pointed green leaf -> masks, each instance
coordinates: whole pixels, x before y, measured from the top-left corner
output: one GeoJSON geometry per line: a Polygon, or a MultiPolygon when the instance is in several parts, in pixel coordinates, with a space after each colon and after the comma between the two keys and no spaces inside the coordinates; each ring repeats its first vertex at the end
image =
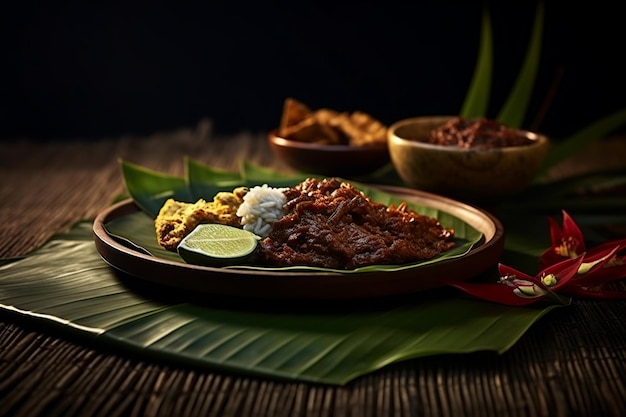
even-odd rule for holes
{"type": "Polygon", "coordinates": [[[239,183],[241,183],[242,179],[239,173],[213,167],[188,157],[185,158],[186,175],[191,187],[203,183],[210,183],[219,186],[223,186],[230,187],[239,183]]]}
{"type": "Polygon", "coordinates": [[[260,185],[271,182],[276,187],[291,185],[305,179],[310,175],[305,173],[289,174],[283,173],[270,168],[264,167],[245,161],[241,161],[240,166],[240,174],[243,181],[247,186],[260,185]]]}
{"type": "Polygon", "coordinates": [[[121,159],[120,164],[124,183],[127,191],[139,207],[153,217],[155,217],[165,201],[169,198],[174,198],[180,201],[187,201],[191,198],[185,178],[170,175],[152,170],[129,162],[121,159]]]}
{"type": "Polygon", "coordinates": [[[163,259],[173,261],[185,263],[177,252],[167,250],[158,243],[153,219],[143,212],[137,212],[132,214],[115,219],[106,224],[107,233],[126,242],[126,246],[138,249],[153,256],[163,259]]]}
{"type": "Polygon", "coordinates": [[[626,124],[626,107],[615,112],[596,121],[572,136],[557,143],[549,153],[544,164],[543,170],[539,175],[543,175],[547,170],[580,151],[596,140],[603,138],[612,131],[626,124]]]}
{"type": "Polygon", "coordinates": [[[493,47],[492,32],[489,12],[486,8],[483,12],[480,44],[478,57],[472,80],[460,112],[461,116],[470,118],[486,116],[488,108],[489,97],[491,93],[491,85],[493,66],[493,47]]]}
{"type": "Polygon", "coordinates": [[[544,14],[543,3],[539,1],[536,12],[534,25],[531,38],[525,59],[515,84],[508,98],[496,119],[506,125],[513,127],[520,128],[524,120],[533,90],[540,59],[544,14]]]}
{"type": "Polygon", "coordinates": [[[240,173],[219,169],[212,167],[190,158],[185,158],[185,163],[188,188],[193,202],[200,198],[210,201],[217,192],[222,191],[231,191],[236,187],[242,184],[242,179],[240,173]]]}
{"type": "Polygon", "coordinates": [[[529,187],[511,198],[501,200],[498,205],[498,210],[504,213],[509,212],[522,213],[541,212],[545,213],[552,212],[559,213],[562,209],[571,212],[585,210],[585,211],[610,213],[626,209],[626,197],[620,195],[619,190],[626,186],[626,168],[620,168],[608,170],[595,171],[551,181],[537,181],[529,187]],[[611,190],[618,190],[612,193],[611,190]]]}
{"type": "Polygon", "coordinates": [[[139,352],[144,356],[248,375],[339,385],[398,361],[438,354],[464,354],[480,351],[506,352],[537,320],[559,305],[539,305],[531,307],[513,308],[472,299],[453,291],[428,292],[395,302],[370,300],[365,304],[340,304],[327,309],[318,304],[278,305],[274,303],[229,300],[225,301],[178,292],[118,274],[101,259],[93,243],[91,222],[78,223],[68,234],[59,235],[39,249],[23,259],[0,266],[0,309],[36,320],[42,325],[61,326],[73,333],[116,348],[139,352]]]}

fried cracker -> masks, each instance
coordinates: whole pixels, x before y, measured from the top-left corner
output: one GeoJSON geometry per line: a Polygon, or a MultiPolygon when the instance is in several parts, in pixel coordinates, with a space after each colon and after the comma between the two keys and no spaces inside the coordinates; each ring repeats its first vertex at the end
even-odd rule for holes
{"type": "Polygon", "coordinates": [[[283,110],[278,131],[279,136],[286,137],[290,132],[293,133],[293,129],[289,129],[302,122],[311,115],[312,111],[307,105],[293,98],[286,98],[283,105],[283,110]]]}

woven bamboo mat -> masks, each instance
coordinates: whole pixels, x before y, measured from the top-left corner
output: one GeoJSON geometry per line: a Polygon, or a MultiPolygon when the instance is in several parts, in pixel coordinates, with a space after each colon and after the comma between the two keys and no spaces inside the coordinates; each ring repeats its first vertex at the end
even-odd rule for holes
{"type": "MultiPolygon", "coordinates": [[[[480,354],[429,357],[396,364],[341,387],[278,381],[187,367],[179,364],[152,361],[138,355],[95,344],[92,340],[81,338],[60,329],[41,329],[36,323],[6,312],[0,313],[0,416],[11,416],[330,416],[626,416],[626,302],[576,301],[571,308],[557,310],[531,328],[517,344],[504,355],[480,354]]],[[[18,256],[29,252],[81,219],[91,219],[124,190],[118,164],[120,158],[160,171],[182,175],[184,154],[223,169],[236,169],[241,157],[262,165],[283,169],[280,163],[274,161],[262,135],[248,133],[222,138],[212,135],[210,122],[203,121],[196,127],[139,138],[130,136],[113,139],[37,143],[24,140],[1,144],[0,220],[4,233],[0,243],[0,257],[18,256]]]]}
{"type": "Polygon", "coordinates": [[[148,168],[181,176],[185,167],[183,158],[187,156],[223,169],[236,170],[241,159],[277,169],[288,169],[272,157],[263,135],[244,132],[236,136],[220,137],[212,134],[210,121],[203,121],[194,129],[185,129],[142,137],[129,136],[113,139],[34,142],[23,140],[12,143],[0,143],[2,184],[0,190],[0,219],[5,226],[5,234],[13,238],[0,240],[0,257],[16,256],[31,251],[47,240],[53,233],[65,230],[78,220],[92,218],[125,190],[118,163],[121,158],[148,168]]]}

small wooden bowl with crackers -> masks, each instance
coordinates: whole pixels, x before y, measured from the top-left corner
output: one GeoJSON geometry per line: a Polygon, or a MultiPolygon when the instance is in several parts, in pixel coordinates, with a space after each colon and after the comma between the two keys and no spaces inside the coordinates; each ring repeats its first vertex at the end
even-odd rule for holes
{"type": "Polygon", "coordinates": [[[326,108],[312,110],[306,105],[292,98],[287,98],[284,103],[280,124],[278,128],[269,132],[268,141],[274,155],[294,170],[305,173],[348,178],[362,177],[372,173],[390,163],[390,158],[387,143],[387,126],[366,113],[358,111],[350,112],[341,112],[326,108]]]}

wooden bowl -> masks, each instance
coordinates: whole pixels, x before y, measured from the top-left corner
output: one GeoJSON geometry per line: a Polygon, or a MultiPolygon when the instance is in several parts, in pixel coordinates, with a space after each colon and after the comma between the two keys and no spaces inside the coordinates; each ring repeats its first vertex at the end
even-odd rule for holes
{"type": "Polygon", "coordinates": [[[455,197],[472,199],[495,198],[515,193],[527,187],[542,167],[549,149],[549,141],[546,136],[528,131],[518,130],[518,134],[528,139],[529,144],[488,149],[468,149],[455,146],[437,145],[426,143],[431,130],[447,122],[453,116],[425,116],[405,119],[392,124],[388,131],[388,145],[392,162],[399,176],[407,185],[417,189],[455,197]]]}
{"type": "Polygon", "coordinates": [[[268,141],[273,154],[290,167],[300,172],[328,176],[332,176],[348,178],[361,177],[371,173],[391,162],[387,145],[372,147],[360,147],[345,145],[322,145],[291,140],[278,136],[275,130],[268,133],[268,141]]]}

